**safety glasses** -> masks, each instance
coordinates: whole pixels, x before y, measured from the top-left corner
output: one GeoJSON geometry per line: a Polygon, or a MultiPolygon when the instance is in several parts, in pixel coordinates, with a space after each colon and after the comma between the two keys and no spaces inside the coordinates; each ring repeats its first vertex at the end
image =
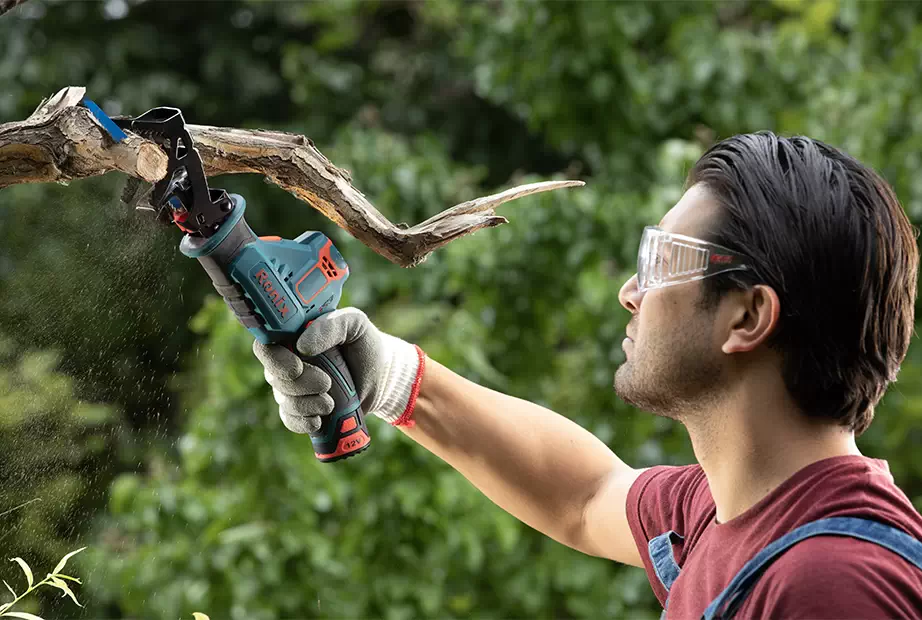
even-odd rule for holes
{"type": "Polygon", "coordinates": [[[638,256],[637,274],[639,292],[698,280],[729,271],[750,269],[747,257],[715,244],[682,235],[667,232],[658,227],[649,226],[644,228],[638,256]]]}

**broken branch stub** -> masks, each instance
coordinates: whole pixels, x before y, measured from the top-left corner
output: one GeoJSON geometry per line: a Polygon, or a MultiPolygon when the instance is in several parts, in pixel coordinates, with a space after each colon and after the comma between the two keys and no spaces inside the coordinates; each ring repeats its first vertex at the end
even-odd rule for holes
{"type": "MultiPolygon", "coordinates": [[[[502,203],[539,192],[584,185],[583,181],[553,181],[528,184],[456,205],[415,226],[403,228],[390,222],[352,184],[348,172],[335,166],[304,136],[283,132],[188,125],[209,176],[224,174],[257,173],[304,201],[380,255],[403,267],[416,266],[434,250],[462,236],[508,222],[494,211],[502,203]]],[[[156,182],[166,174],[167,155],[154,143],[128,131],[128,139],[116,145],[89,111],[78,105],[86,89],[71,87],[62,90],[45,102],[25,121],[0,125],[0,188],[17,183],[40,182],[59,182],[99,175],[115,169],[148,182],[156,182]]]]}

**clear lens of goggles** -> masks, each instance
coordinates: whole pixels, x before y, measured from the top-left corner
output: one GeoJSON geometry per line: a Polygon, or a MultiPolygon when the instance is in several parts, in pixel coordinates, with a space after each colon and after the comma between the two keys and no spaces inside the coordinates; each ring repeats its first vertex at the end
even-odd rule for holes
{"type": "Polygon", "coordinates": [[[720,246],[681,235],[669,233],[655,227],[646,227],[644,231],[638,256],[637,278],[640,291],[697,280],[726,271],[747,268],[740,260],[741,257],[720,246]]]}

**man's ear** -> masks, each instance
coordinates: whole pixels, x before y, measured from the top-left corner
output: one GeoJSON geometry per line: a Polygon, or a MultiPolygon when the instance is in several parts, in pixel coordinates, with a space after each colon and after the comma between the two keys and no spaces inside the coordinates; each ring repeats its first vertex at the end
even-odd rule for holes
{"type": "Polygon", "coordinates": [[[722,346],[722,351],[726,354],[751,351],[764,342],[776,329],[780,314],[780,300],[774,289],[766,285],[756,285],[752,289],[740,292],[734,296],[729,336],[722,346]]]}

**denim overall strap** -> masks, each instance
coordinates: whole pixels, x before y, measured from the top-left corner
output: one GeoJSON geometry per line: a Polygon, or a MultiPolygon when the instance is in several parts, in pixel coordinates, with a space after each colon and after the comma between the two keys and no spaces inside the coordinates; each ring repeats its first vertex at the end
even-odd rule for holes
{"type": "Polygon", "coordinates": [[[853,537],[878,544],[901,556],[922,570],[922,543],[911,536],[893,527],[877,522],[859,518],[845,517],[835,517],[812,522],[799,527],[765,547],[743,567],[724,590],[706,609],[703,615],[704,620],[710,620],[730,618],[735,614],[752,589],[756,581],[768,566],[790,547],[807,538],[819,535],[836,535],[853,537]]]}
{"type": "Polygon", "coordinates": [[[680,574],[680,569],[675,560],[672,545],[677,542],[681,541],[684,537],[673,531],[669,531],[652,538],[648,543],[648,549],[655,573],[668,593],[673,583],[680,574]]]}

